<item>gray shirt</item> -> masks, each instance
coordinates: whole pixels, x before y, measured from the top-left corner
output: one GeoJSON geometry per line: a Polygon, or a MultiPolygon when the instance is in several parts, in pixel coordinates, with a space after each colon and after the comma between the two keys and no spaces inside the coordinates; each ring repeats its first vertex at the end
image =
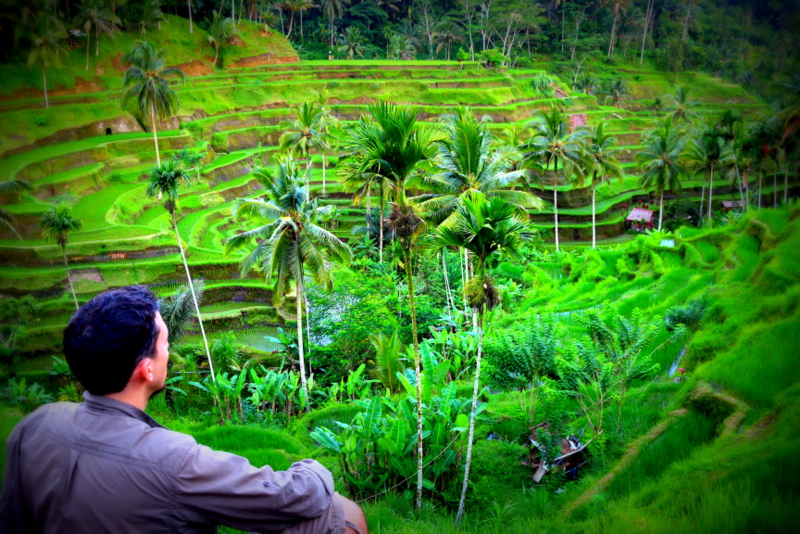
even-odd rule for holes
{"type": "Polygon", "coordinates": [[[213,531],[220,524],[243,530],[274,531],[285,529],[302,520],[320,516],[328,509],[334,490],[332,476],[326,468],[314,460],[303,460],[292,465],[287,471],[277,472],[269,467],[255,468],[244,458],[200,445],[190,436],[168,430],[142,411],[123,402],[86,393],[84,403],[56,403],[43,406],[22,420],[8,439],[6,468],[0,505],[0,532],[39,532],[43,533],[112,532],[184,533],[213,531]]]}

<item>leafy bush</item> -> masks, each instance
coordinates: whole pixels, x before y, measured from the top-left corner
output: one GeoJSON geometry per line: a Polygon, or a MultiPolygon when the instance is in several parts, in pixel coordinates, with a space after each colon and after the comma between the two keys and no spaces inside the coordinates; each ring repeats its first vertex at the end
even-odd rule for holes
{"type": "Polygon", "coordinates": [[[697,329],[707,307],[706,300],[701,298],[695,300],[684,306],[675,306],[669,309],[665,317],[665,321],[668,329],[671,332],[676,325],[682,324],[693,330],[697,329]]]}
{"type": "Polygon", "coordinates": [[[39,115],[34,118],[34,121],[35,125],[40,126],[46,126],[48,123],[48,119],[46,115],[39,115]]]}
{"type": "Polygon", "coordinates": [[[553,84],[554,82],[552,77],[543,72],[536,75],[531,82],[531,85],[536,95],[542,98],[553,98],[555,94],[553,84]]]}

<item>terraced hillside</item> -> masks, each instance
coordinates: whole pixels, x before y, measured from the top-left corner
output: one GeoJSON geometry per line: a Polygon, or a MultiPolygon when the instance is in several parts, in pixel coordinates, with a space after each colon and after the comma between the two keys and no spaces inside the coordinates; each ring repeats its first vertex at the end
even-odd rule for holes
{"type": "MultiPolygon", "coordinates": [[[[252,171],[273,162],[283,121],[293,117],[293,106],[324,96],[330,108],[346,127],[364,113],[370,103],[384,101],[417,106],[423,119],[433,121],[456,105],[469,105],[477,116],[484,116],[499,135],[511,128],[521,129],[535,111],[567,98],[570,112],[584,115],[590,125],[604,119],[623,147],[625,180],[598,189],[598,237],[614,240],[624,239],[624,205],[651,197],[638,187],[633,152],[640,144],[640,135],[653,116],[652,100],[672,89],[673,77],[634,67],[608,67],[609,74],[626,80],[633,91],[624,109],[600,104],[595,97],[572,92],[562,85],[554,98],[540,98],[530,82],[548,66],[504,72],[486,69],[478,63],[330,61],[284,63],[297,58],[280,35],[261,36],[257,26],[245,27],[241,45],[227,52],[225,69],[212,70],[204,59],[190,58],[193,40],[155,35],[189,76],[185,84],[175,86],[182,109],[170,123],[158,125],[162,159],[185,147],[204,154],[193,182],[181,190],[177,225],[186,245],[192,274],[205,279],[204,317],[213,336],[235,327],[261,348],[269,348],[262,335],[272,332],[290,313],[270,308],[271,298],[258,279],[238,276],[238,258],[223,256],[223,241],[240,228],[230,217],[233,199],[258,193],[260,185],[252,171]]],[[[72,281],[81,303],[107,288],[134,283],[148,284],[164,295],[186,280],[168,215],[159,202],[145,194],[147,171],[156,163],[152,138],[119,104],[120,58],[125,42],[104,43],[104,59],[92,64],[91,79],[82,78],[83,59],[73,54],[65,70],[73,73],[51,99],[51,109],[44,110],[30,85],[6,87],[0,101],[0,129],[2,133],[0,175],[9,180],[20,179],[29,182],[32,190],[1,199],[24,240],[0,232],[0,294],[12,296],[32,294],[43,304],[41,316],[20,342],[23,353],[46,355],[30,361],[34,369],[59,342],[60,331],[73,309],[59,247],[42,240],[37,220],[55,201],[74,203],[74,216],[83,222],[83,229],[70,235],[66,251],[72,270],[72,281]]],[[[336,177],[337,154],[328,155],[324,196],[322,157],[313,153],[309,173],[310,188],[323,204],[335,204],[338,213],[330,226],[339,237],[348,238],[353,227],[364,221],[364,205],[356,205],[336,177]]],[[[676,81],[697,87],[700,114],[731,108],[754,115],[766,108],[739,88],[701,74],[684,74],[676,81]]],[[[560,237],[568,242],[591,238],[588,182],[582,189],[565,183],[559,185],[560,237]]],[[[529,185],[545,202],[545,209],[530,216],[544,230],[552,229],[552,181],[529,185]]],[[[715,181],[715,200],[734,197],[726,178],[715,181]]],[[[700,180],[684,184],[691,195],[700,196],[700,180]]],[[[186,21],[175,17],[169,24],[178,27],[186,21]]]]}

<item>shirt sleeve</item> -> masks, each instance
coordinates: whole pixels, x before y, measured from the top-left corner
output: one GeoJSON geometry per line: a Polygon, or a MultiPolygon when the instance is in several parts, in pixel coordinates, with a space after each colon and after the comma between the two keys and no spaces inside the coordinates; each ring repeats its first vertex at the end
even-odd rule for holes
{"type": "Polygon", "coordinates": [[[247,459],[233,454],[213,450],[205,446],[194,444],[188,449],[182,466],[176,478],[176,512],[180,519],[192,523],[223,525],[242,530],[275,531],[284,529],[300,521],[320,516],[329,508],[334,491],[332,474],[316,460],[303,460],[294,464],[286,471],[275,471],[270,467],[254,468],[247,459]]]}

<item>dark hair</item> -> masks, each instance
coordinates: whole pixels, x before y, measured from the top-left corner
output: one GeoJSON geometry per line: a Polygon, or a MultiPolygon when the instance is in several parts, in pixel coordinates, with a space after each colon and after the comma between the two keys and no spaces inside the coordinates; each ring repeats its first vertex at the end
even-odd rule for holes
{"type": "Polygon", "coordinates": [[[92,394],[101,395],[122,391],[127,384],[137,364],[154,353],[159,330],[154,318],[158,309],[158,301],[152,292],[144,286],[130,286],[103,293],[93,298],[74,315],[64,332],[63,347],[67,362],[78,381],[92,394]]]}

